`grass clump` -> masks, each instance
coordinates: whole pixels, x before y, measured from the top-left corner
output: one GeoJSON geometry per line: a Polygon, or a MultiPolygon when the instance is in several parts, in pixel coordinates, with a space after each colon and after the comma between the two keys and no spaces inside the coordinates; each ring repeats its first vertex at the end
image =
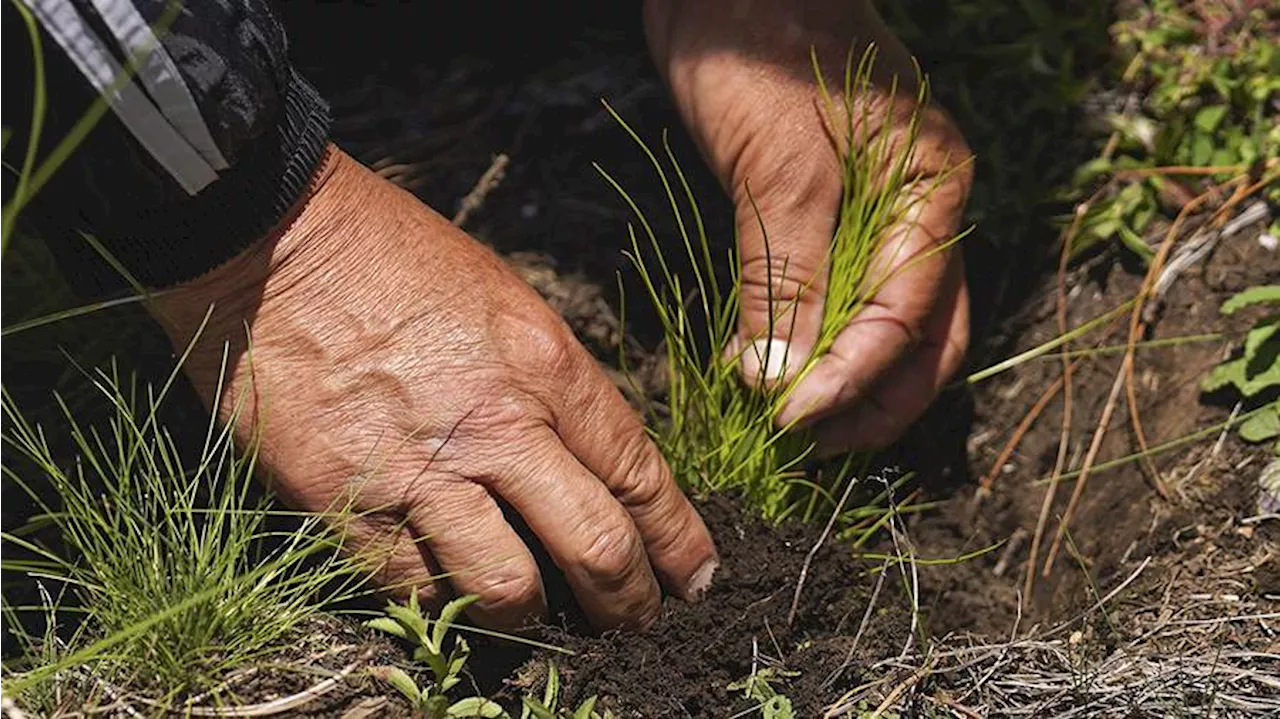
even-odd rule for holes
{"type": "Polygon", "coordinates": [[[171,706],[187,694],[213,691],[203,702],[218,703],[217,688],[228,672],[274,649],[325,604],[354,594],[370,567],[358,556],[340,556],[340,537],[326,532],[318,515],[307,516],[287,530],[274,529],[270,500],[250,492],[257,457],[253,445],[237,453],[230,431],[210,421],[198,459],[188,462],[160,418],[161,407],[176,378],[176,370],[160,388],[139,392],[135,382],[122,382],[115,369],[87,374],[93,386],[115,412],[106,427],[85,427],[59,399],[76,456],[62,462],[41,427],[27,421],[8,392],[4,391],[4,477],[23,489],[39,511],[24,527],[4,534],[6,572],[21,572],[29,581],[55,584],[70,603],[43,601],[44,631],[28,633],[20,627],[31,608],[6,604],[6,624],[25,647],[25,655],[5,667],[6,687],[34,709],[51,698],[50,688],[78,676],[87,693],[112,685],[146,693],[158,706],[171,706]],[[58,636],[56,622],[70,616],[77,627],[72,636],[58,636]]]}
{"type": "MultiPolygon", "coordinates": [[[[711,244],[690,185],[663,134],[661,157],[609,107],[610,112],[643,151],[661,183],[676,226],[683,255],[679,269],[635,200],[603,169],[596,167],[632,210],[636,221],[628,226],[630,250],[625,253],[641,281],[663,330],[668,388],[664,402],[650,402],[646,408],[654,438],[679,479],[697,493],[734,491],[771,520],[811,516],[819,508],[831,504],[853,478],[855,462],[848,458],[812,480],[806,466],[815,448],[807,434],[775,423],[795,381],[803,377],[887,278],[871,270],[873,260],[884,248],[891,227],[907,220],[917,204],[927,200],[935,184],[921,192],[907,193],[920,127],[920,111],[927,101],[927,84],[921,77],[908,122],[898,133],[868,133],[880,120],[869,104],[857,100],[873,90],[871,74],[876,54],[874,46],[857,59],[849,54],[841,87],[831,89],[813,57],[832,145],[841,162],[843,186],[838,223],[829,253],[830,276],[820,337],[790,385],[771,385],[762,378],[750,386],[741,379],[742,351],[727,352],[737,330],[740,292],[739,259],[734,249],[726,257],[732,274],[726,287],[719,283],[711,244]]],[[[902,102],[896,80],[887,93],[892,102],[902,102]]],[[[790,313],[771,300],[777,322],[790,313]]],[[[768,356],[759,358],[763,367],[771,364],[768,356]]],[[[632,376],[623,357],[623,372],[632,376]]]]}

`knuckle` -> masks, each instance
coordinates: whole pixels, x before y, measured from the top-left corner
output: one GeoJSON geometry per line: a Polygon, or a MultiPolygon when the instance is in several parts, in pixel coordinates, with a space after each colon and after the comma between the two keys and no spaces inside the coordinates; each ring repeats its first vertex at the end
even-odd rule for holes
{"type": "MultiPolygon", "coordinates": [[[[734,204],[747,215],[741,219],[756,223],[754,208],[758,208],[761,216],[765,218],[784,216],[813,202],[816,198],[837,197],[840,190],[839,173],[834,154],[827,152],[827,145],[815,143],[811,146],[821,149],[809,152],[809,144],[799,143],[805,150],[780,150],[771,136],[755,134],[745,143],[738,157],[738,168],[742,169],[743,180],[734,187],[734,204]],[[746,172],[750,172],[750,198],[748,196],[746,172]]],[[[766,224],[765,231],[781,231],[788,228],[771,228],[766,224]]]]}
{"type": "Polygon", "coordinates": [[[819,280],[817,273],[796,263],[791,256],[776,251],[768,256],[763,255],[744,257],[741,264],[741,300],[744,310],[751,306],[755,309],[767,311],[770,302],[820,302],[821,294],[815,286],[819,280]]]}
{"type": "Polygon", "coordinates": [[[628,523],[619,522],[611,526],[596,530],[594,539],[579,560],[581,568],[594,584],[604,587],[606,591],[616,591],[622,588],[639,568],[639,563],[645,560],[633,527],[628,523]]]}
{"type": "Polygon", "coordinates": [[[916,347],[923,342],[925,335],[925,329],[924,325],[931,307],[924,306],[919,308],[908,317],[904,318],[893,314],[886,314],[884,319],[888,326],[896,329],[902,338],[901,343],[905,349],[916,347]]]}
{"type": "Polygon", "coordinates": [[[576,371],[581,363],[581,356],[568,330],[555,318],[543,317],[518,316],[509,318],[504,333],[508,343],[508,357],[541,375],[559,377],[576,371]]]}
{"type": "Polygon", "coordinates": [[[626,508],[651,506],[659,499],[667,485],[673,481],[667,464],[642,427],[638,425],[621,441],[615,476],[611,480],[611,492],[626,508]]]}
{"type": "Polygon", "coordinates": [[[534,612],[541,603],[544,590],[539,576],[534,568],[526,568],[522,570],[489,571],[476,579],[475,593],[480,597],[478,604],[484,611],[499,614],[505,614],[513,612],[534,612]]]}

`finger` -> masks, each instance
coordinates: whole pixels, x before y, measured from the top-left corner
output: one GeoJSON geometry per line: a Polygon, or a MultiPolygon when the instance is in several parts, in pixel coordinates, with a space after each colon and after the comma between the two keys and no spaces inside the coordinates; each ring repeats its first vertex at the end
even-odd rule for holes
{"type": "Polygon", "coordinates": [[[877,293],[838,335],[829,351],[816,362],[808,374],[796,384],[778,417],[779,426],[805,426],[854,404],[892,369],[907,352],[924,340],[926,324],[941,296],[948,290],[944,283],[958,283],[963,280],[960,259],[954,248],[943,249],[943,245],[956,234],[964,188],[955,188],[955,182],[936,186],[923,180],[910,191],[922,196],[907,217],[890,232],[868,270],[872,283],[881,283],[877,293]]]}
{"type": "MultiPolygon", "coordinates": [[[[834,152],[828,152],[826,136],[810,128],[794,128],[795,132],[812,134],[812,139],[792,138],[796,143],[812,142],[821,148],[816,157],[799,158],[762,176],[746,178],[734,189],[735,215],[741,266],[740,314],[736,336],[727,351],[741,356],[740,369],[747,383],[774,382],[791,374],[806,361],[816,343],[820,331],[827,281],[828,254],[840,197],[840,171],[834,152]]],[[[740,161],[750,168],[749,157],[740,161]]]]}
{"type": "Polygon", "coordinates": [[[424,473],[415,478],[407,493],[405,512],[414,531],[422,538],[421,545],[447,574],[448,584],[458,596],[476,594],[479,598],[466,612],[478,624],[493,629],[511,631],[529,626],[534,620],[545,617],[547,608],[545,592],[537,564],[531,552],[503,515],[498,505],[482,485],[451,475],[424,473]]]}
{"type": "Polygon", "coordinates": [[[969,317],[967,288],[961,283],[938,308],[927,330],[929,339],[891,371],[851,409],[839,415],[820,420],[814,427],[813,436],[823,456],[850,451],[880,449],[892,443],[923,414],[942,387],[960,367],[968,344],[969,317]]]}
{"type": "Polygon", "coordinates": [[[558,423],[557,431],[565,445],[608,489],[627,511],[638,530],[653,569],[667,590],[687,600],[696,600],[707,590],[719,562],[714,542],[703,521],[676,483],[665,460],[634,412],[612,384],[602,378],[598,381],[577,383],[578,390],[566,398],[567,405],[558,423]]]}
{"type": "Polygon", "coordinates": [[[562,570],[579,603],[593,625],[600,630],[620,627],[643,628],[654,622],[660,609],[660,593],[636,526],[604,485],[568,451],[554,432],[547,428],[531,431],[528,447],[516,453],[520,461],[493,479],[493,488],[517,510],[541,541],[554,562],[562,570]]]}
{"type": "Polygon", "coordinates": [[[448,592],[442,571],[419,536],[415,535],[406,518],[389,512],[373,512],[357,513],[332,529],[340,535],[344,551],[354,555],[363,567],[370,571],[375,584],[394,596],[403,599],[413,592],[427,606],[436,606],[448,592]]]}

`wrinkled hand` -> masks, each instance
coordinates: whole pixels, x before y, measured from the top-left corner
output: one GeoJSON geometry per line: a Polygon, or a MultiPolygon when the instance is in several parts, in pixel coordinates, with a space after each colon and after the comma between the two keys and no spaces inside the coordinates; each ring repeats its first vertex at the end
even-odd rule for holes
{"type": "MultiPolygon", "coordinates": [[[[770,313],[777,315],[772,342],[790,340],[790,349],[776,343],[766,355],[761,344],[742,353],[746,379],[783,379],[810,355],[820,327],[827,281],[826,254],[834,229],[841,193],[841,170],[823,119],[823,109],[809,54],[814,46],[826,76],[839,85],[851,44],[857,58],[870,41],[878,45],[874,91],[855,100],[868,104],[881,126],[860,134],[865,138],[879,131],[901,133],[915,98],[915,71],[908,54],[866,0],[646,0],[645,25],[651,51],[694,138],[735,203],[743,284],[737,342],[769,343],[770,313]],[[890,104],[888,86],[896,73],[900,83],[899,97],[890,104]],[[772,267],[767,266],[762,222],[768,238],[772,267]],[[758,220],[747,195],[747,183],[761,215],[758,220]],[[770,279],[775,306],[769,307],[770,279]]],[[[825,452],[882,447],[896,439],[922,412],[959,365],[968,342],[968,302],[960,253],[948,250],[903,267],[955,235],[971,181],[968,150],[958,130],[941,110],[931,107],[924,111],[910,190],[920,192],[937,185],[908,224],[893,231],[871,271],[891,277],[793,391],[777,422],[811,427],[825,452]]]]}
{"type": "MultiPolygon", "coordinates": [[[[451,572],[448,582],[457,594],[479,594],[471,618],[493,628],[516,628],[546,611],[545,592],[534,557],[500,510],[499,499],[518,512],[562,570],[588,616],[598,627],[645,626],[658,615],[659,581],[687,599],[704,589],[717,562],[713,542],[639,420],[557,314],[486,249],[409,195],[377,177],[340,152],[333,149],[310,197],[281,237],[261,242],[221,269],[164,295],[155,310],[178,347],[190,342],[211,302],[217,309],[186,368],[198,389],[213,402],[224,341],[235,363],[219,405],[224,419],[241,398],[247,410],[237,418],[239,436],[246,439],[260,421],[260,455],[283,497],[298,508],[323,512],[354,498],[354,510],[366,513],[346,529],[350,539],[387,561],[380,580],[391,585],[423,588],[432,573],[451,572]]],[[[420,589],[425,599],[440,599],[442,587],[420,589]]]]}

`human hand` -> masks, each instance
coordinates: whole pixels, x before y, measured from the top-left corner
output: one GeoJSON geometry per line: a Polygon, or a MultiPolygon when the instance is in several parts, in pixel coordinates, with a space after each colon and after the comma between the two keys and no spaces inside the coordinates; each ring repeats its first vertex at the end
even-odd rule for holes
{"type": "Polygon", "coordinates": [[[404,588],[417,587],[425,600],[441,599],[443,587],[427,578],[444,570],[455,593],[481,596],[469,611],[475,621],[494,628],[516,629],[546,611],[545,592],[534,557],[500,510],[498,499],[516,509],[559,566],[591,621],[599,628],[648,625],[660,607],[659,581],[679,596],[693,598],[706,587],[717,562],[713,541],[632,410],[556,313],[485,248],[413,198],[333,148],[311,194],[277,238],[262,241],[224,267],[160,296],[154,310],[177,347],[190,343],[211,303],[216,311],[185,368],[197,388],[227,418],[238,400],[246,400],[236,428],[242,440],[258,429],[260,456],[284,498],[300,510],[325,511],[353,499],[357,518],[344,528],[349,539],[385,562],[380,581],[404,588]],[[215,397],[224,341],[234,362],[221,397],[215,397]]]}
{"type": "MultiPolygon", "coordinates": [[[[909,55],[867,0],[646,0],[645,24],[650,50],[688,128],[736,206],[742,285],[738,338],[746,380],[786,381],[809,357],[818,337],[827,285],[827,256],[841,198],[841,168],[824,121],[824,110],[809,54],[814,47],[827,78],[841,78],[851,45],[856,58],[873,41],[878,48],[872,91],[857,98],[879,125],[858,133],[864,139],[886,131],[902,136],[915,101],[915,70],[909,55]],[[899,95],[890,102],[890,86],[896,74],[899,95]],[[768,262],[761,224],[768,235],[768,262]]],[[[940,108],[924,108],[908,192],[929,193],[905,222],[890,233],[872,267],[873,276],[889,278],[794,388],[777,419],[778,425],[810,426],[823,452],[883,447],[897,438],[923,411],[960,364],[968,341],[968,301],[960,252],[936,249],[955,235],[971,182],[968,148],[956,127],[940,108]]]]}

